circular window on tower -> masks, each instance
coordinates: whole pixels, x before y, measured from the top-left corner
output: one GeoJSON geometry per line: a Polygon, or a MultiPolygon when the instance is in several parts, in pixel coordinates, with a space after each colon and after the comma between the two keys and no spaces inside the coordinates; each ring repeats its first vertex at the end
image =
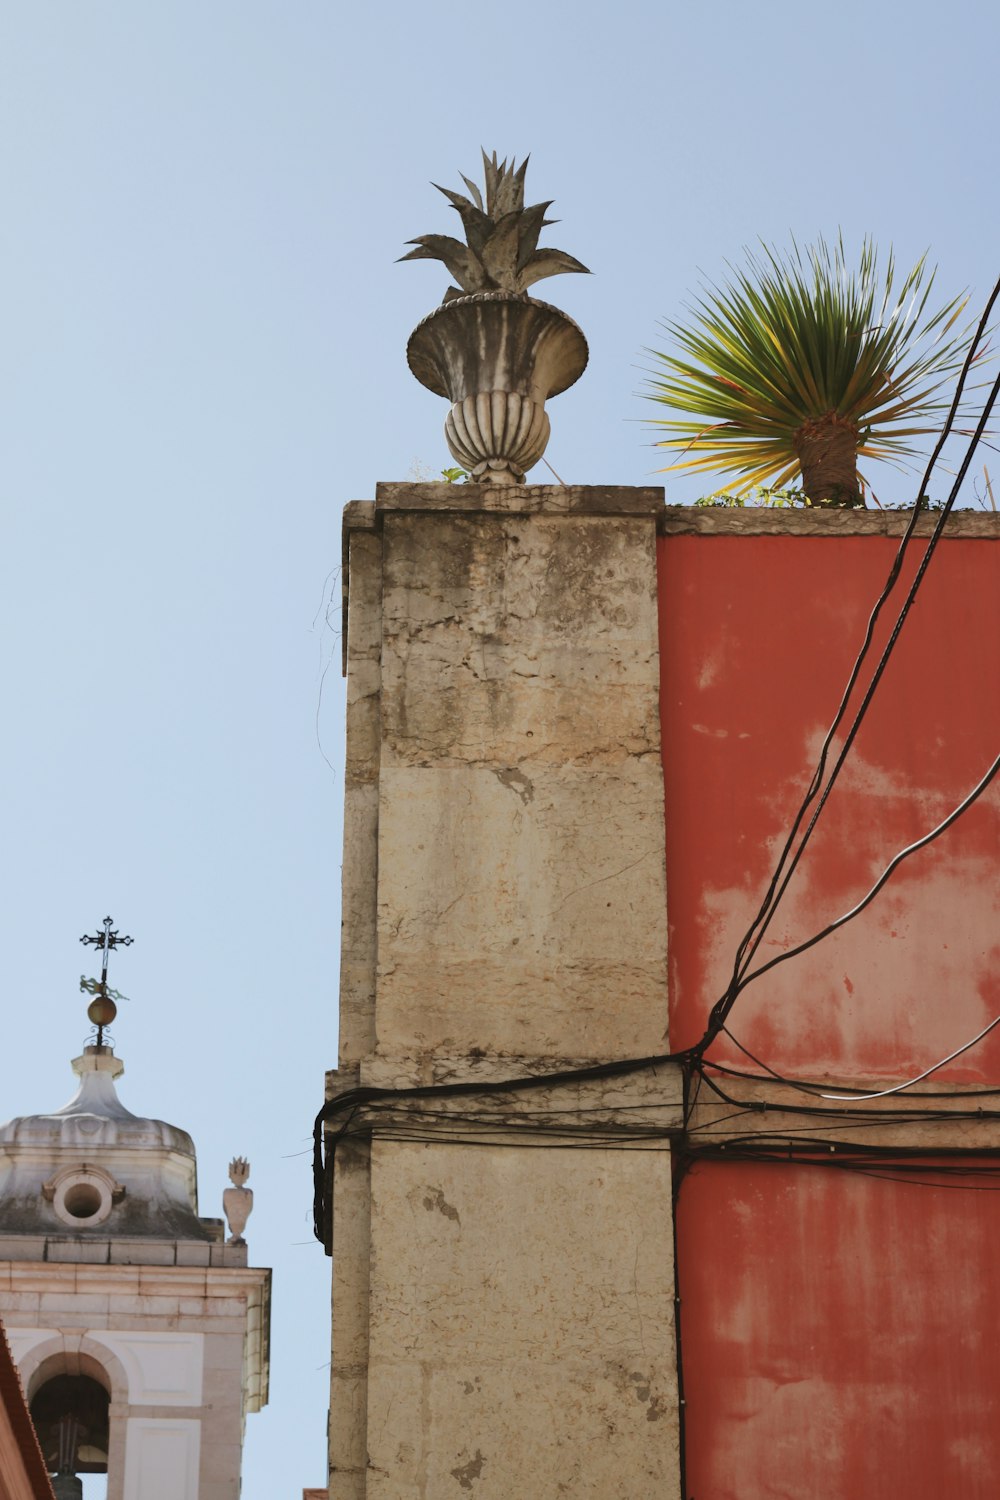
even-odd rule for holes
{"type": "Polygon", "coordinates": [[[98,1168],[87,1166],[65,1169],[42,1187],[43,1195],[51,1201],[57,1217],[71,1229],[80,1230],[100,1225],[109,1217],[112,1208],[124,1195],[124,1190],[109,1174],[98,1168]]]}

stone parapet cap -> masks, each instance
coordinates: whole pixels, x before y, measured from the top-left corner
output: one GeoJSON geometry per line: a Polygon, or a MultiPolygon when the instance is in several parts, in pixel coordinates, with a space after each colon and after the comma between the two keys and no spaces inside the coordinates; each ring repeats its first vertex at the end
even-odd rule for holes
{"type": "MultiPolygon", "coordinates": [[[[817,537],[876,536],[900,538],[908,525],[913,512],[840,508],[833,509],[819,508],[797,509],[758,507],[737,508],[666,505],[658,513],[658,529],[664,535],[772,535],[817,537]]],[[[963,509],[954,511],[948,518],[942,539],[973,539],[1000,540],[1000,514],[963,509]]],[[[925,510],[918,519],[915,534],[920,537],[929,537],[939,518],[939,512],[925,510]]]]}
{"type": "MultiPolygon", "coordinates": [[[[661,516],[664,509],[664,490],[658,486],[641,487],[604,485],[576,486],[554,485],[526,486],[505,486],[468,484],[384,482],[376,485],[376,500],[356,500],[345,503],[343,514],[344,543],[352,532],[378,530],[386,513],[413,512],[456,514],[661,516]]],[[[347,567],[349,549],[344,545],[344,562],[347,567]]]]}
{"type": "Polygon", "coordinates": [[[488,484],[412,483],[389,482],[376,484],[375,516],[389,511],[512,514],[578,515],[657,515],[664,507],[663,486],[569,485],[541,485],[503,486],[488,484]]]}
{"type": "MultiPolygon", "coordinates": [[[[416,512],[573,515],[654,515],[663,534],[734,535],[861,535],[902,536],[911,516],[911,511],[850,508],[709,507],[665,504],[662,487],[598,486],[537,486],[505,487],[440,483],[390,483],[376,485],[376,500],[353,500],[344,506],[344,533],[376,530],[387,512],[416,512]]],[[[945,537],[1000,539],[1000,513],[962,509],[953,511],[945,527],[945,537]]],[[[939,511],[924,511],[918,519],[916,535],[929,536],[938,522],[939,511]]]]}

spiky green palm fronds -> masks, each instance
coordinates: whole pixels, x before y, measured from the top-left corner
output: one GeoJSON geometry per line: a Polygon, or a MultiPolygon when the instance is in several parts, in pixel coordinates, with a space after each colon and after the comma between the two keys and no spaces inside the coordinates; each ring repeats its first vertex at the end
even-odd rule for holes
{"type": "Polygon", "coordinates": [[[831,250],[821,237],[816,246],[786,255],[767,245],[722,287],[710,285],[692,307],[690,321],[663,324],[681,352],[650,351],[666,370],[651,373],[649,398],[688,416],[655,421],[670,434],[657,445],[684,455],[669,469],[737,474],[728,488],[783,487],[806,469],[805,448],[824,423],[854,443],[854,475],[859,457],[899,462],[917,451],[914,440],[935,430],[948,403],[942,391],[965,357],[971,329],[955,330],[968,298],[958,297],[936,312],[927,310],[935,275],[923,256],[894,292],[895,266],[891,249],[884,273],[878,271],[876,246],[866,239],[857,270],[847,268],[842,238],[831,250]]]}
{"type": "Polygon", "coordinates": [[[461,216],[467,243],[446,235],[425,235],[407,242],[417,247],[399,259],[441,259],[461,290],[450,288],[445,298],[491,290],[518,296],[539,279],[564,272],[587,272],[587,268],[563,251],[536,248],[541,228],[557,221],[544,218],[551,201],[524,208],[524,182],[528,158],[517,168],[514,159],[498,163],[496,152],[489,159],[484,151],[486,201],[476,184],[461,174],[472,198],[434,184],[461,216]]]}

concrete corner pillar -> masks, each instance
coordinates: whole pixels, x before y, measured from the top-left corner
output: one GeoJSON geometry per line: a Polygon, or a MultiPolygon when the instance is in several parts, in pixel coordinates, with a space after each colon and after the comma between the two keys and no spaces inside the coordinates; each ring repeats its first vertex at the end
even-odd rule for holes
{"type": "MultiPolygon", "coordinates": [[[[661,490],[550,486],[503,489],[438,485],[379,485],[375,502],[349,505],[345,517],[348,720],[340,1066],[331,1091],[508,1080],[667,1052],[667,947],[655,540],[661,490]]],[[[497,1095],[490,1108],[511,1127],[470,1140],[476,1096],[407,1119],[374,1113],[363,1137],[341,1143],[333,1170],[334,1326],[330,1496],[429,1500],[470,1489],[482,1500],[591,1494],[609,1500],[678,1493],[670,1156],[665,1143],[612,1150],[599,1129],[641,1107],[663,1112],[680,1104],[677,1074],[665,1068],[612,1094],[497,1095]],[[602,1122],[594,1135],[573,1140],[556,1129],[567,1118],[602,1122]],[[524,1138],[545,1112],[549,1134],[524,1138]]]]}
{"type": "Polygon", "coordinates": [[[663,493],[655,489],[541,487],[510,491],[443,485],[380,485],[375,506],[349,514],[349,728],[342,1066],[361,1065],[365,1083],[422,1083],[488,1073],[652,1054],[665,1051],[667,1004],[663,797],[660,756],[655,531],[663,493]]]}

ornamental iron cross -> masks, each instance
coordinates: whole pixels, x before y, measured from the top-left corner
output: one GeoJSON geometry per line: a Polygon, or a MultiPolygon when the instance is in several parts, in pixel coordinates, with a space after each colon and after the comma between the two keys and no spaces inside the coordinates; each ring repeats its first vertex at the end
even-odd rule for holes
{"type": "Polygon", "coordinates": [[[102,971],[100,984],[103,990],[106,986],[109,953],[118,946],[130,946],[134,939],[130,936],[119,936],[118,931],[112,928],[112,918],[107,915],[102,925],[104,930],[94,935],[85,935],[80,938],[81,943],[85,945],[93,945],[102,951],[102,971]]]}

